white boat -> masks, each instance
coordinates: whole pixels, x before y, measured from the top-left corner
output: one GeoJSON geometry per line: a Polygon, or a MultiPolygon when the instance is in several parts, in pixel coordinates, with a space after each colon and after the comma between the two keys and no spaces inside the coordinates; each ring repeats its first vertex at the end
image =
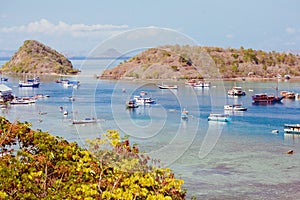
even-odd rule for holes
{"type": "Polygon", "coordinates": [[[295,134],[300,134],[300,124],[284,124],[284,133],[295,134]]]}
{"type": "Polygon", "coordinates": [[[200,81],[192,86],[196,87],[194,88],[201,88],[210,87],[210,82],[206,82],[200,81]]]}
{"type": "Polygon", "coordinates": [[[67,116],[68,115],[68,111],[66,110],[64,110],[63,113],[64,116],[67,116]]]}
{"type": "Polygon", "coordinates": [[[10,100],[10,104],[14,105],[21,104],[21,105],[28,104],[32,104],[36,102],[37,101],[33,98],[29,97],[18,97],[14,98],[11,102],[10,100]]]}
{"type": "Polygon", "coordinates": [[[160,85],[156,85],[161,89],[178,89],[178,86],[176,85],[166,85],[162,84],[160,85]]]}
{"type": "Polygon", "coordinates": [[[276,129],[275,129],[271,131],[273,134],[278,134],[280,132],[276,129]]]}
{"type": "Polygon", "coordinates": [[[73,120],[72,124],[82,124],[93,123],[97,123],[97,120],[94,118],[86,118],[82,120],[73,120]]]}
{"type": "Polygon", "coordinates": [[[219,114],[211,113],[208,118],[208,121],[216,121],[227,122],[231,121],[231,119],[228,114],[219,114]]]}
{"type": "Polygon", "coordinates": [[[233,87],[233,88],[228,90],[227,93],[228,95],[235,96],[242,96],[246,95],[245,91],[243,91],[241,87],[233,87]]]}
{"type": "Polygon", "coordinates": [[[81,84],[80,83],[79,81],[73,81],[65,80],[67,81],[63,81],[61,82],[64,87],[68,87],[79,88],[77,87],[81,84]]]}
{"type": "Polygon", "coordinates": [[[232,105],[224,105],[224,110],[233,111],[246,111],[247,109],[248,108],[244,107],[240,104],[234,104],[232,105]]]}
{"type": "Polygon", "coordinates": [[[156,103],[155,100],[154,100],[150,97],[135,96],[134,95],[134,99],[138,105],[143,105],[154,104],[156,103]]]}
{"type": "Polygon", "coordinates": [[[35,99],[47,98],[51,96],[47,95],[41,94],[37,94],[32,97],[35,99]]]}
{"type": "Polygon", "coordinates": [[[296,93],[295,96],[295,100],[300,100],[300,94],[298,93],[296,93]]]}

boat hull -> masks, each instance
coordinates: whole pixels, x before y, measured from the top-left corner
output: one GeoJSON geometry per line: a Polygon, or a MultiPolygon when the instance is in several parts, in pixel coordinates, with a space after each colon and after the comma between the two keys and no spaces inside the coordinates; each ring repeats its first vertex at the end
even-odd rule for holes
{"type": "Polygon", "coordinates": [[[262,95],[256,95],[252,96],[253,104],[270,104],[281,103],[281,102],[284,97],[280,97],[270,96],[264,94],[262,95]]]}
{"type": "Polygon", "coordinates": [[[178,89],[178,86],[176,85],[170,85],[172,86],[166,85],[158,85],[159,89],[178,89]]]}
{"type": "Polygon", "coordinates": [[[284,133],[291,134],[300,134],[300,124],[284,124],[284,133]]]}
{"type": "Polygon", "coordinates": [[[35,88],[39,87],[40,83],[34,83],[28,82],[30,83],[19,83],[19,87],[31,87],[35,88]]]}
{"type": "Polygon", "coordinates": [[[97,123],[97,120],[95,119],[87,119],[83,120],[73,120],[72,124],[84,124],[93,123],[97,123]]]}
{"type": "Polygon", "coordinates": [[[226,122],[230,122],[231,120],[232,119],[228,116],[230,115],[224,114],[225,115],[221,114],[212,114],[208,117],[208,121],[215,121],[226,122]]]}
{"type": "Polygon", "coordinates": [[[243,107],[241,106],[243,105],[225,105],[224,108],[224,110],[229,111],[247,111],[247,108],[243,107]]]}

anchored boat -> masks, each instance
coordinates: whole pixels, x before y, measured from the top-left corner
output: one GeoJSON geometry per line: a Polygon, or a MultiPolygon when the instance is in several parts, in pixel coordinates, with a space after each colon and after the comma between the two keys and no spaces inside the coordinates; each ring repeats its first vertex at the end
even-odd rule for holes
{"type": "Polygon", "coordinates": [[[300,124],[284,124],[284,133],[295,134],[300,134],[300,124]]]}
{"type": "Polygon", "coordinates": [[[247,109],[248,108],[244,107],[240,104],[234,104],[232,105],[224,105],[224,110],[233,111],[246,111],[247,109]]]}
{"type": "Polygon", "coordinates": [[[231,121],[231,119],[228,114],[219,114],[211,113],[208,118],[208,121],[216,121],[227,122],[231,121]]]}

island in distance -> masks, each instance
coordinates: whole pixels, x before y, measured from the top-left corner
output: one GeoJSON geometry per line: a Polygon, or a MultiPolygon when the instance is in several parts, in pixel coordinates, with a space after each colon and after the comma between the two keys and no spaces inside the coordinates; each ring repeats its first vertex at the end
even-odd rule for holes
{"type": "Polygon", "coordinates": [[[229,48],[192,46],[186,45],[182,46],[178,45],[167,45],[160,47],[147,49],[139,54],[121,63],[116,67],[104,70],[102,74],[97,77],[101,79],[136,79],[141,80],[158,79],[165,80],[192,79],[235,78],[241,77],[262,78],[274,78],[280,76],[288,75],[293,77],[300,76],[300,56],[291,53],[279,52],[266,52],[261,50],[245,49],[241,46],[240,49],[229,48]]]}
{"type": "Polygon", "coordinates": [[[35,40],[26,40],[22,46],[18,50],[11,58],[9,61],[4,64],[0,70],[4,73],[9,74],[24,74],[49,75],[72,75],[78,74],[79,70],[73,68],[71,61],[67,59],[64,55],[49,47],[35,40]]]}

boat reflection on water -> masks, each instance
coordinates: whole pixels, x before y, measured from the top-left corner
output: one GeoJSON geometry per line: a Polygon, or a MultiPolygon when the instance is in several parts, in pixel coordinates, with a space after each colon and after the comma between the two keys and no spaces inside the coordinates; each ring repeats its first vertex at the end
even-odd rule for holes
{"type": "Polygon", "coordinates": [[[136,119],[134,118],[145,119],[149,119],[151,114],[151,109],[153,109],[149,106],[138,106],[137,108],[133,109],[128,109],[130,113],[131,118],[136,119]]]}
{"type": "Polygon", "coordinates": [[[296,144],[300,144],[300,134],[296,134],[284,133],[284,144],[287,145],[287,144],[290,145],[296,144]]]}
{"type": "Polygon", "coordinates": [[[224,110],[224,114],[227,114],[231,116],[244,116],[244,111],[236,111],[224,110]]]}

